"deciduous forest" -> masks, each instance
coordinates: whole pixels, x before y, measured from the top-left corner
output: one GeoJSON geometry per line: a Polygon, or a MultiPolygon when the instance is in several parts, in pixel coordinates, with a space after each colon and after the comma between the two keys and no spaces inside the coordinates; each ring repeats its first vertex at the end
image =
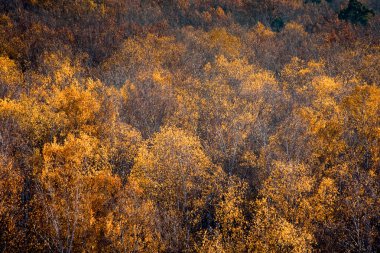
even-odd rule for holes
{"type": "Polygon", "coordinates": [[[380,252],[380,1],[376,0],[0,0],[0,252],[197,252],[202,253],[265,252],[380,252]]]}

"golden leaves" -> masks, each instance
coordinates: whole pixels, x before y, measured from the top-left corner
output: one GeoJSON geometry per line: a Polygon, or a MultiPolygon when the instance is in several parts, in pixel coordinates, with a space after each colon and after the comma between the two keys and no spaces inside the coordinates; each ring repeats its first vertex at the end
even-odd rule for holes
{"type": "Polygon", "coordinates": [[[219,168],[215,167],[204,153],[198,138],[189,134],[184,131],[174,127],[163,127],[159,133],[154,134],[152,138],[144,145],[140,149],[131,172],[129,179],[131,183],[136,184],[143,189],[144,196],[154,202],[164,216],[160,220],[164,227],[168,243],[172,243],[181,247],[190,243],[190,238],[185,236],[193,226],[195,230],[201,220],[202,211],[212,193],[218,191],[215,188],[217,180],[220,180],[223,174],[219,168]],[[180,238],[185,241],[176,241],[180,238]]]}
{"type": "Polygon", "coordinates": [[[16,91],[20,89],[23,85],[24,80],[23,78],[23,74],[18,67],[15,61],[12,60],[5,56],[0,56],[0,98],[9,97],[10,97],[14,96],[16,91]]]}
{"type": "Polygon", "coordinates": [[[228,33],[225,28],[215,28],[208,33],[209,43],[210,47],[213,49],[217,49],[219,52],[219,54],[223,54],[227,56],[232,58],[237,57],[240,55],[241,43],[240,39],[237,37],[233,35],[228,33]]]}
{"type": "Polygon", "coordinates": [[[96,132],[95,123],[96,116],[100,109],[100,102],[90,83],[89,87],[85,89],[75,82],[61,90],[56,88],[52,96],[48,98],[47,102],[52,110],[53,110],[60,119],[66,131],[70,131],[77,132],[82,130],[93,134],[95,130],[96,132]]]}
{"type": "Polygon", "coordinates": [[[22,236],[19,230],[17,225],[21,218],[21,209],[22,209],[20,196],[22,191],[24,177],[23,179],[21,172],[18,168],[14,167],[12,161],[8,160],[4,154],[0,154],[0,240],[8,242],[10,247],[17,247],[18,240],[22,240],[22,236]]]}
{"type": "Polygon", "coordinates": [[[278,251],[301,252],[307,252],[311,251],[314,240],[310,217],[311,208],[307,198],[312,191],[315,182],[309,169],[303,165],[285,164],[279,162],[275,164],[269,177],[265,182],[263,188],[260,192],[262,199],[256,201],[257,214],[254,222],[255,226],[251,233],[250,237],[252,250],[257,251],[277,252],[278,251]]]}

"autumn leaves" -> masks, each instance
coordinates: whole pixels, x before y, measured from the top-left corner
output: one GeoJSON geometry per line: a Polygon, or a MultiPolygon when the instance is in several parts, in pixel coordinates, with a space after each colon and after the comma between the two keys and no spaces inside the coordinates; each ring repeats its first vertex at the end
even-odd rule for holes
{"type": "MultiPolygon", "coordinates": [[[[28,66],[16,57],[0,56],[0,251],[65,252],[320,252],[375,252],[379,247],[380,94],[378,68],[380,56],[379,47],[360,39],[361,28],[345,27],[359,38],[351,45],[342,46],[325,39],[331,36],[343,36],[333,23],[319,33],[306,33],[304,22],[316,18],[309,15],[286,23],[281,31],[275,32],[261,22],[245,27],[238,24],[224,25],[234,17],[227,13],[234,5],[226,2],[224,7],[213,8],[209,14],[223,17],[223,23],[206,28],[186,26],[129,37],[112,49],[94,43],[101,37],[82,35],[76,38],[91,38],[92,51],[83,45],[60,47],[39,52],[28,66]],[[95,55],[103,60],[94,64],[95,55]]],[[[77,14],[88,12],[101,20],[106,18],[96,12],[98,7],[111,14],[115,3],[88,1],[90,9],[77,9],[79,1],[69,7],[77,14]]],[[[276,3],[298,12],[305,3],[299,1],[289,4],[285,1],[266,1],[269,6],[258,6],[267,11],[276,3]]],[[[42,4],[43,9],[60,12],[50,1],[34,1],[33,7],[42,4]]],[[[182,12],[189,9],[190,1],[181,1],[182,12]]],[[[122,23],[126,18],[119,13],[115,19],[122,23]]],[[[148,10],[158,10],[160,5],[153,5],[148,10]]],[[[247,3],[238,0],[238,8],[247,3]]]]}

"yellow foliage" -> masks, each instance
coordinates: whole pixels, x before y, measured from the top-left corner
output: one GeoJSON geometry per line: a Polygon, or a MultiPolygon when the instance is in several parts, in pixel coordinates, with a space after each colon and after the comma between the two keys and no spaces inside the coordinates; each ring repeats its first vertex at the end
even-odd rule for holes
{"type": "Polygon", "coordinates": [[[60,117],[60,121],[64,124],[63,128],[65,133],[70,132],[76,133],[80,131],[84,131],[88,133],[95,133],[96,129],[95,123],[96,117],[101,105],[98,97],[94,90],[93,82],[90,81],[87,88],[82,88],[76,81],[63,89],[55,88],[53,95],[48,98],[47,102],[53,111],[60,117]]]}
{"type": "Polygon", "coordinates": [[[240,55],[240,51],[242,46],[239,38],[233,35],[228,33],[225,28],[215,28],[208,33],[209,43],[210,47],[213,49],[218,49],[219,53],[227,56],[232,58],[237,57],[240,55]]]}
{"type": "Polygon", "coordinates": [[[170,73],[163,73],[162,69],[161,71],[157,69],[156,68],[153,72],[152,77],[153,81],[159,84],[164,86],[165,85],[170,85],[171,83],[171,78],[170,73]]]}
{"type": "Polygon", "coordinates": [[[210,176],[208,171],[212,166],[210,161],[203,152],[199,142],[196,138],[178,129],[171,127],[164,128],[158,133],[154,135],[150,143],[145,145],[140,149],[130,176],[130,180],[138,182],[142,188],[146,190],[149,195],[154,199],[161,200],[162,204],[169,205],[168,207],[177,207],[177,200],[186,201],[184,198],[185,191],[190,193],[195,184],[194,179],[199,177],[205,180],[210,176]],[[164,188],[167,194],[162,195],[164,188]]]}
{"type": "Polygon", "coordinates": [[[314,242],[313,236],[310,232],[291,223],[277,214],[275,208],[268,206],[266,198],[256,202],[258,211],[255,218],[254,229],[249,237],[250,243],[250,252],[293,252],[297,253],[306,252],[312,252],[312,245],[314,242]]]}
{"type": "Polygon", "coordinates": [[[274,32],[269,28],[264,25],[260,22],[258,22],[254,28],[254,32],[259,36],[263,38],[271,38],[275,36],[275,32],[274,32]]]}
{"type": "Polygon", "coordinates": [[[245,216],[244,217],[243,208],[246,203],[245,197],[246,198],[245,194],[247,190],[247,184],[243,182],[239,182],[238,180],[234,181],[231,179],[227,179],[230,180],[228,187],[225,192],[222,196],[222,200],[219,204],[216,211],[216,220],[220,227],[220,232],[221,238],[216,240],[221,240],[220,242],[223,246],[224,252],[243,252],[247,250],[247,242],[246,240],[248,228],[248,223],[245,216]]]}
{"type": "Polygon", "coordinates": [[[293,33],[297,35],[298,36],[307,36],[307,34],[304,29],[303,26],[295,22],[290,22],[286,24],[284,29],[284,33],[293,33]]]}
{"type": "Polygon", "coordinates": [[[334,221],[334,214],[337,200],[338,196],[338,190],[334,180],[330,178],[323,178],[319,186],[314,199],[314,204],[315,206],[313,210],[313,214],[316,220],[320,222],[331,223],[334,221]]]}
{"type": "Polygon", "coordinates": [[[62,145],[56,142],[45,144],[43,151],[43,157],[45,164],[44,171],[43,169],[42,174],[55,171],[59,173],[64,173],[73,170],[77,172],[86,174],[100,170],[110,170],[110,168],[107,159],[107,154],[106,150],[102,149],[98,140],[85,134],[80,134],[78,138],[74,137],[71,133],[62,145]]]}
{"type": "MultiPolygon", "coordinates": [[[[220,0],[128,1],[106,0],[20,0],[1,1],[0,14],[0,252],[315,252],[377,252],[379,247],[380,181],[380,49],[378,41],[378,16],[373,17],[367,25],[354,25],[338,19],[337,4],[307,0],[220,0]]],[[[374,8],[376,0],[365,0],[369,8],[374,8]]]]}
{"type": "Polygon", "coordinates": [[[310,217],[312,210],[307,196],[312,192],[315,182],[311,175],[310,170],[303,165],[276,163],[269,177],[264,183],[263,188],[260,192],[262,199],[256,201],[256,206],[257,212],[250,238],[252,251],[257,252],[311,252],[314,241],[313,233],[312,220],[310,217]]]}
{"type": "Polygon", "coordinates": [[[241,88],[241,94],[248,97],[264,97],[265,95],[265,91],[271,90],[275,90],[278,88],[277,81],[272,73],[268,71],[261,71],[254,74],[252,74],[242,83],[241,88]]]}
{"type": "Polygon", "coordinates": [[[22,83],[24,82],[22,73],[19,69],[15,61],[12,60],[5,56],[0,56],[0,98],[9,97],[15,96],[15,92],[25,85],[22,83]]]}
{"type": "Polygon", "coordinates": [[[201,222],[200,217],[202,208],[206,205],[208,195],[217,190],[214,187],[216,182],[222,175],[221,171],[215,167],[204,153],[198,139],[177,128],[171,127],[166,127],[156,134],[144,145],[140,149],[128,180],[142,188],[146,197],[151,200],[158,206],[161,213],[165,214],[162,221],[165,225],[166,237],[170,245],[185,245],[189,246],[191,240],[186,235],[191,227],[195,227],[201,222]]]}
{"type": "Polygon", "coordinates": [[[317,94],[318,95],[322,97],[326,95],[331,95],[335,94],[341,90],[342,88],[342,84],[329,77],[325,76],[321,76],[313,78],[312,83],[313,86],[317,94]]]}
{"type": "Polygon", "coordinates": [[[21,209],[22,209],[20,196],[22,191],[23,183],[23,178],[18,168],[14,167],[11,161],[8,161],[4,154],[0,154],[0,240],[9,242],[9,247],[11,248],[16,246],[17,248],[17,243],[22,239],[22,235],[20,231],[17,226],[21,218],[21,209]]]}

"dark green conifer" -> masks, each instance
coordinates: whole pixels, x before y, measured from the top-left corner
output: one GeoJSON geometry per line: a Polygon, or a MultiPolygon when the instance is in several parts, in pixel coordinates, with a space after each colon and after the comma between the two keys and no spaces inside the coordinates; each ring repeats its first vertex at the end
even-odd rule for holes
{"type": "Polygon", "coordinates": [[[356,24],[366,25],[367,24],[370,17],[375,15],[374,11],[368,8],[360,2],[356,0],[350,0],[348,5],[347,8],[341,10],[338,15],[339,19],[344,20],[350,21],[351,23],[356,24]]]}

